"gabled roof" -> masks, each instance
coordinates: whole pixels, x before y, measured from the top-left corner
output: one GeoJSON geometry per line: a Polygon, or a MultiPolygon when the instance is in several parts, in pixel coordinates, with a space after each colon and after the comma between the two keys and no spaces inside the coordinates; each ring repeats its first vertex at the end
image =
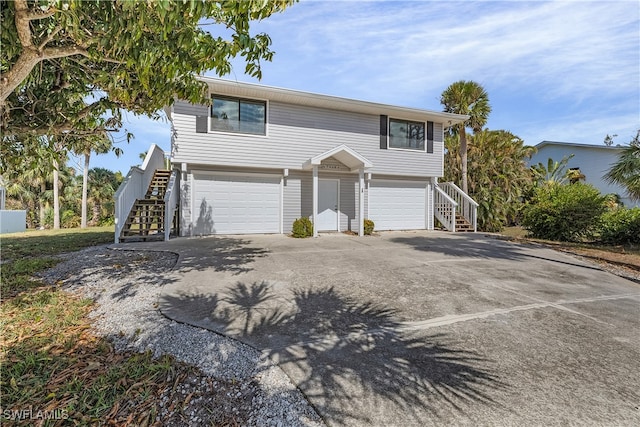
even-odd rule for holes
{"type": "Polygon", "coordinates": [[[421,109],[397,106],[313,93],[249,83],[239,82],[204,76],[199,76],[200,80],[208,84],[211,92],[232,95],[240,97],[263,99],[298,105],[369,114],[398,116],[403,119],[440,122],[444,124],[445,128],[466,121],[469,116],[421,109]]]}
{"type": "Polygon", "coordinates": [[[552,141],[546,141],[546,140],[536,144],[535,148],[539,149],[545,146],[561,146],[573,148],[576,147],[581,147],[594,149],[613,150],[619,150],[624,147],[619,146],[615,146],[597,145],[589,144],[575,143],[552,141]]]}
{"type": "Polygon", "coordinates": [[[311,158],[304,162],[303,169],[308,169],[316,165],[320,165],[322,161],[331,157],[335,158],[353,171],[361,167],[365,169],[373,167],[373,165],[369,160],[354,150],[343,144],[311,158]]]}

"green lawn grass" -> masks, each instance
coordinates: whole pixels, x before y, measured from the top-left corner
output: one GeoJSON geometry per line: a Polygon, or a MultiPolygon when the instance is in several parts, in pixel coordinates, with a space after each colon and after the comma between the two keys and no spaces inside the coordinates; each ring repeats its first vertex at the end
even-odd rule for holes
{"type": "Polygon", "coordinates": [[[114,242],[114,226],[106,226],[104,227],[94,227],[82,229],[77,228],[71,229],[49,230],[32,230],[19,233],[5,234],[0,237],[0,248],[3,260],[10,260],[22,257],[32,257],[44,255],[53,255],[61,253],[75,251],[87,247],[114,242]]]}
{"type": "Polygon", "coordinates": [[[81,229],[33,230],[19,233],[5,234],[0,237],[0,256],[3,262],[0,268],[0,297],[4,299],[13,297],[21,292],[42,286],[41,282],[33,278],[34,274],[44,269],[52,267],[60,261],[53,256],[63,253],[76,251],[86,247],[113,242],[114,228],[111,226],[81,229]]]}

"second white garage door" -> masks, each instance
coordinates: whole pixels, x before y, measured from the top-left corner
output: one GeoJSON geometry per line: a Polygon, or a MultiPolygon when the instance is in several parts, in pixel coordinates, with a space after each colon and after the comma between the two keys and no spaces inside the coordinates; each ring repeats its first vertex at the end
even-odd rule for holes
{"type": "Polygon", "coordinates": [[[262,233],[280,233],[281,180],[280,176],[250,175],[226,175],[199,173],[195,172],[194,177],[192,212],[193,230],[195,234],[239,234],[262,233]]]}
{"type": "Polygon", "coordinates": [[[393,230],[426,229],[426,183],[407,181],[372,180],[369,189],[369,218],[374,221],[376,230],[393,230]]]}

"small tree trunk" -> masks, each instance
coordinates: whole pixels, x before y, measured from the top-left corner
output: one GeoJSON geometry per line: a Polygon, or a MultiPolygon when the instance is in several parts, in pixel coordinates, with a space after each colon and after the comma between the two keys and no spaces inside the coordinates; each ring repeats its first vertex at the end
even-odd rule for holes
{"type": "Polygon", "coordinates": [[[461,169],[462,189],[465,194],[468,194],[468,189],[467,166],[467,154],[468,148],[467,149],[466,131],[464,125],[460,125],[460,149],[461,165],[461,169]]]}
{"type": "Polygon", "coordinates": [[[39,199],[39,227],[43,229],[45,228],[45,206],[44,193],[46,190],[46,184],[44,181],[40,184],[41,190],[41,191],[39,199]]]}
{"type": "Polygon", "coordinates": [[[87,150],[84,154],[85,162],[84,161],[83,180],[82,196],[81,217],[81,228],[87,228],[87,206],[88,184],[88,174],[90,158],[91,151],[87,150]]]}
{"type": "Polygon", "coordinates": [[[60,229],[60,214],[59,187],[58,189],[59,183],[59,178],[58,161],[54,159],[53,164],[54,167],[53,172],[53,186],[54,208],[54,222],[53,229],[60,229]]]}
{"type": "Polygon", "coordinates": [[[92,213],[91,226],[97,226],[99,223],[100,218],[101,214],[101,205],[99,201],[95,201],[92,207],[92,213]]]}

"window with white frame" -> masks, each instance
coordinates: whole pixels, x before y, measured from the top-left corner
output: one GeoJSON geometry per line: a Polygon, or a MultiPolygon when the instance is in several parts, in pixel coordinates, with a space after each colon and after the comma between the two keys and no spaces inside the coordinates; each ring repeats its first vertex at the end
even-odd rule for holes
{"type": "Polygon", "coordinates": [[[212,99],[210,129],[214,131],[220,131],[247,134],[266,135],[266,102],[262,101],[213,95],[212,99]]]}
{"type": "Polygon", "coordinates": [[[422,122],[416,122],[391,118],[393,119],[389,119],[389,138],[388,147],[393,148],[419,150],[424,151],[425,149],[425,124],[422,122]]]}

